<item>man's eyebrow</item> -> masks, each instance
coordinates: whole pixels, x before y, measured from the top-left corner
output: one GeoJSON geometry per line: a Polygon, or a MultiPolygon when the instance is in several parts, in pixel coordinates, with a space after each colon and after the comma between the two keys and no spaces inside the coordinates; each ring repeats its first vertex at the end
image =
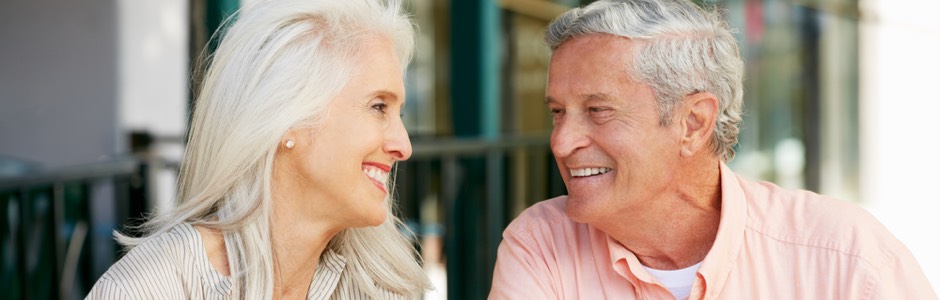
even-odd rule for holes
{"type": "MultiPolygon", "coordinates": [[[[589,94],[584,94],[579,96],[579,98],[585,99],[586,102],[609,102],[613,100],[613,97],[606,93],[593,93],[589,94]]],[[[555,99],[550,96],[546,96],[544,102],[547,104],[551,104],[557,102],[555,99]]]]}
{"type": "Polygon", "coordinates": [[[613,100],[613,97],[606,93],[591,93],[593,94],[582,95],[581,97],[585,99],[588,102],[608,102],[613,100]]]}

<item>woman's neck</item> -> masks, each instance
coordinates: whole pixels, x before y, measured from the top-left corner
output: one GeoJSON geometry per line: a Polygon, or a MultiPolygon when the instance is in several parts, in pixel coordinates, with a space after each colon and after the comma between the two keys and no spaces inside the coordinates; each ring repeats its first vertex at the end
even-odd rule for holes
{"type": "Polygon", "coordinates": [[[320,257],[332,239],[341,230],[320,222],[313,222],[299,221],[306,219],[292,214],[297,210],[281,209],[276,208],[271,220],[271,233],[274,262],[274,294],[281,299],[305,298],[310,284],[314,276],[320,257]]]}

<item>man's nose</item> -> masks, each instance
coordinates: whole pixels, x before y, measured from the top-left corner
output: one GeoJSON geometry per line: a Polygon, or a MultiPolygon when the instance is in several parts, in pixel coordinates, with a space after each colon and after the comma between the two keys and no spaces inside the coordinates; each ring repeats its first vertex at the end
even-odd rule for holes
{"type": "Polygon", "coordinates": [[[589,128],[582,121],[575,119],[567,119],[556,123],[552,131],[551,140],[551,147],[553,154],[557,157],[565,157],[569,156],[579,149],[586,147],[590,144],[589,128]]]}

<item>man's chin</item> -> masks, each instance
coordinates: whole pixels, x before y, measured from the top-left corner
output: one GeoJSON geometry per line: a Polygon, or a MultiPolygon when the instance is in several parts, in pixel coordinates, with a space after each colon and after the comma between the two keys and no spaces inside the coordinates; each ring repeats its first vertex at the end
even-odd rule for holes
{"type": "Polygon", "coordinates": [[[566,213],[572,221],[580,223],[589,223],[597,217],[598,213],[597,209],[591,205],[595,202],[578,196],[569,195],[566,204],[566,213]]]}

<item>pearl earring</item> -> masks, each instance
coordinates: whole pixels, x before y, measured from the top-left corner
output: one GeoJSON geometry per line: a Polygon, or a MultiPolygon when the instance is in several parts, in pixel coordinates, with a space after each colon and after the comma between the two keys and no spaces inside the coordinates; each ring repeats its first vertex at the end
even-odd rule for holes
{"type": "Polygon", "coordinates": [[[292,149],[293,148],[295,144],[293,140],[292,139],[288,139],[285,143],[285,147],[288,149],[292,149]]]}

